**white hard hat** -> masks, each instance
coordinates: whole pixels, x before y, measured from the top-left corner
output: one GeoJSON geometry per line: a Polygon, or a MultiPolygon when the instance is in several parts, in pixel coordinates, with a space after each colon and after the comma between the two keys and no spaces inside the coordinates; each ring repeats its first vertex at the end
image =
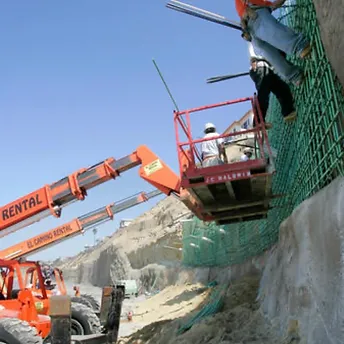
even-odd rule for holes
{"type": "Polygon", "coordinates": [[[244,150],[244,153],[251,153],[252,155],[252,149],[248,147],[247,146],[244,150]]]}
{"type": "Polygon", "coordinates": [[[210,128],[216,129],[215,125],[212,123],[206,123],[205,125],[205,129],[203,130],[212,129],[210,128]]]}

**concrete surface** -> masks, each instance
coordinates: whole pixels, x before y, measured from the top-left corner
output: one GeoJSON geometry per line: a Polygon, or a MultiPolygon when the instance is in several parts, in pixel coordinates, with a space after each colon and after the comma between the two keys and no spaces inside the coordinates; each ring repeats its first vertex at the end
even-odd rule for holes
{"type": "Polygon", "coordinates": [[[344,24],[343,20],[344,16],[344,8],[342,0],[314,0],[315,7],[320,30],[321,38],[328,58],[337,76],[343,87],[344,87],[344,71],[342,63],[343,54],[339,52],[344,52],[344,24]]]}
{"type": "Polygon", "coordinates": [[[338,344],[344,342],[344,283],[343,279],[344,267],[344,177],[336,179],[328,186],[296,208],[291,216],[282,223],[280,231],[280,240],[268,259],[261,282],[259,298],[262,303],[261,308],[267,318],[272,321],[277,329],[282,333],[290,332],[290,327],[298,328],[299,335],[303,339],[302,343],[313,344],[338,344]]]}

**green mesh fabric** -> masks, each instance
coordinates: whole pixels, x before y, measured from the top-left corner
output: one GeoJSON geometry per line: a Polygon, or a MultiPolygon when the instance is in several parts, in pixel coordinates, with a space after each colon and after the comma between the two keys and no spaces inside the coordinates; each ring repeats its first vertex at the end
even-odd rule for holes
{"type": "Polygon", "coordinates": [[[272,202],[273,209],[269,212],[267,220],[219,226],[212,223],[206,224],[195,218],[183,223],[183,264],[190,266],[222,266],[240,263],[270,248],[278,239],[278,232],[280,223],[291,214],[292,210],[304,200],[325,186],[337,176],[344,175],[343,158],[344,151],[343,147],[344,143],[343,126],[344,103],[343,90],[335,77],[325,53],[321,40],[314,7],[311,0],[297,0],[294,5],[288,5],[279,11],[279,19],[285,24],[307,35],[313,44],[312,56],[304,61],[299,59],[291,58],[292,62],[303,67],[306,79],[300,87],[292,89],[294,95],[298,118],[294,124],[285,124],[282,120],[279,104],[272,95],[267,119],[274,124],[269,134],[270,143],[278,152],[276,163],[276,174],[273,180],[273,193],[286,195],[272,202]]]}
{"type": "Polygon", "coordinates": [[[223,307],[226,294],[227,290],[228,290],[229,284],[223,284],[219,287],[211,286],[214,288],[211,293],[207,302],[201,309],[201,310],[194,315],[188,322],[179,327],[177,334],[181,334],[189,330],[192,326],[200,321],[204,318],[216,314],[223,307]]]}

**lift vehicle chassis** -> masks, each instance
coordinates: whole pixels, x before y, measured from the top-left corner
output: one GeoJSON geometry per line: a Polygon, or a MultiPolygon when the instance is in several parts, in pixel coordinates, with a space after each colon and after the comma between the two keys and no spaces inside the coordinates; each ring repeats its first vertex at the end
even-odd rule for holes
{"type": "Polygon", "coordinates": [[[103,290],[100,315],[100,319],[103,329],[102,333],[98,334],[83,336],[71,336],[71,329],[70,306],[70,296],[53,296],[51,299],[51,331],[49,343],[54,344],[113,344],[117,343],[123,299],[124,301],[125,289],[123,285],[114,285],[116,286],[104,287],[103,290]]]}

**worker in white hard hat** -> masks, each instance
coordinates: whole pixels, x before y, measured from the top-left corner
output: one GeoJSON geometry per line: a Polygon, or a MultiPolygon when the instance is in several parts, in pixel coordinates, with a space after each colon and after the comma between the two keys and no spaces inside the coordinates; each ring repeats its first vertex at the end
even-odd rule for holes
{"type": "Polygon", "coordinates": [[[252,157],[252,153],[253,155],[252,149],[248,147],[246,147],[243,152],[244,153],[241,157],[241,161],[247,161],[251,159],[252,157]]]}
{"type": "MultiPolygon", "coordinates": [[[[219,138],[203,142],[202,143],[201,147],[202,157],[202,166],[205,167],[213,166],[217,165],[222,164],[227,161],[226,155],[224,147],[224,142],[223,138],[219,138]],[[223,161],[221,158],[223,155],[223,161]]],[[[216,126],[212,123],[206,123],[205,125],[204,134],[205,132],[204,139],[212,137],[217,138],[220,134],[216,132],[216,126]]]]}

